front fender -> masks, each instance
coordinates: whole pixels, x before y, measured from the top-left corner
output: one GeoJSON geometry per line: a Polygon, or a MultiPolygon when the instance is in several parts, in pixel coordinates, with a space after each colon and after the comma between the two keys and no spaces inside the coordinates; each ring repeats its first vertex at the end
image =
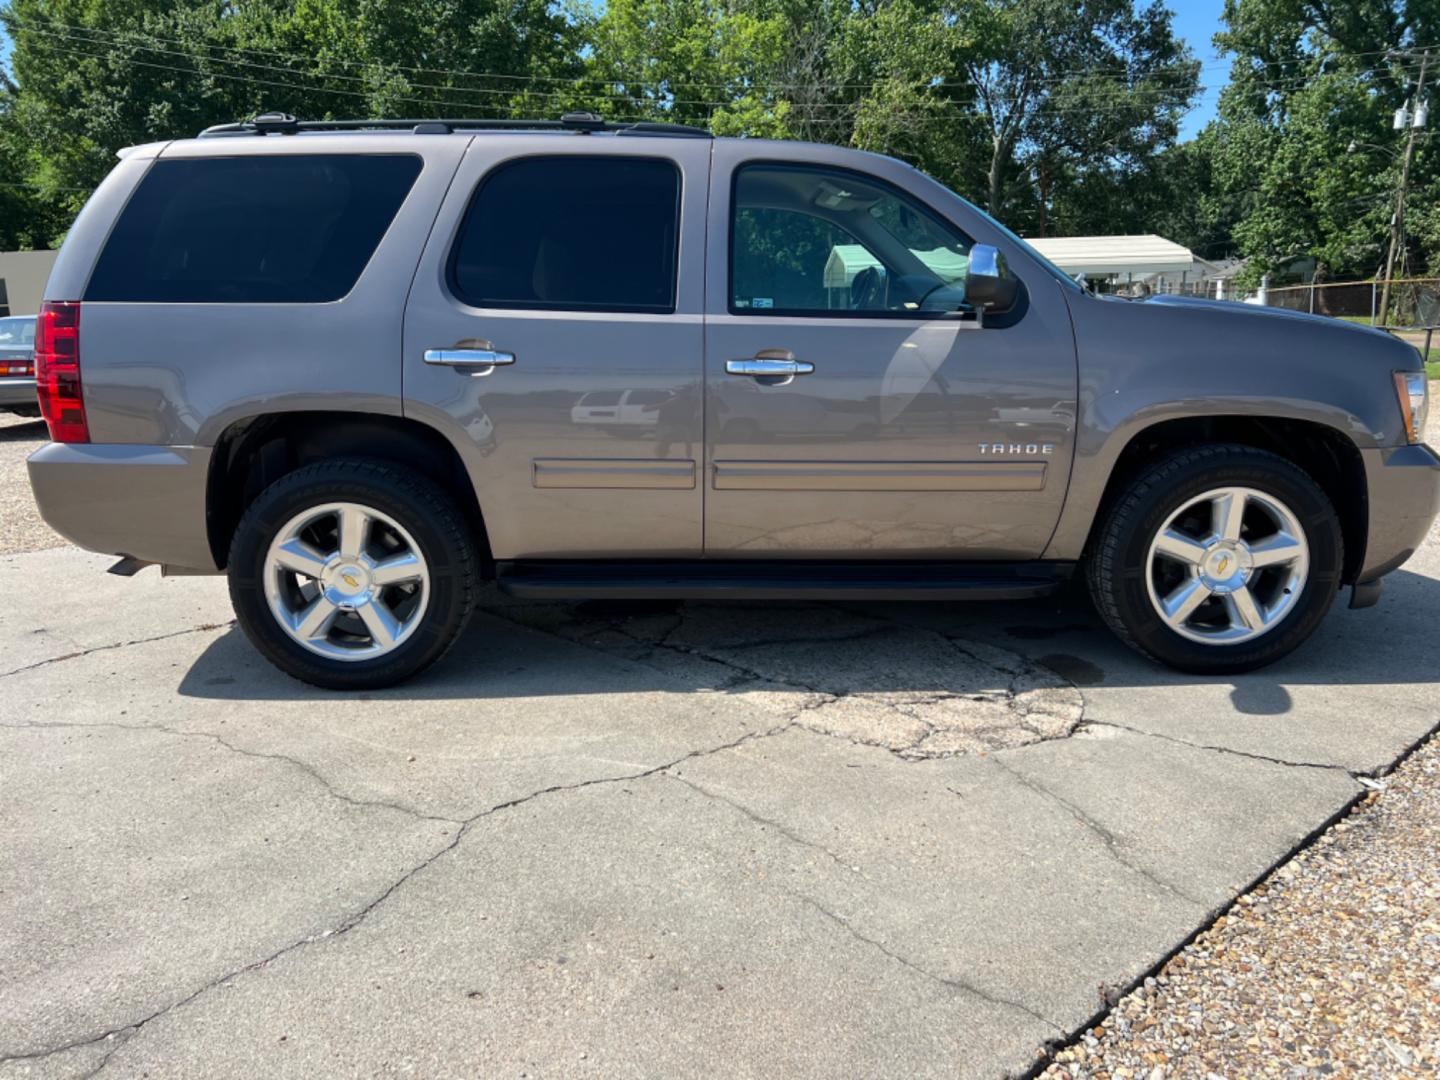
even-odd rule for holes
{"type": "Polygon", "coordinates": [[[1202,418],[1295,421],[1327,427],[1361,450],[1404,444],[1405,440],[1391,373],[1419,365],[1418,352],[1390,335],[1325,319],[1275,314],[1238,304],[1183,304],[1127,301],[1086,295],[1071,300],[1079,360],[1079,410],[1071,484],[1060,519],[1044,559],[1072,559],[1080,557],[1114,468],[1125,448],[1146,430],[1173,420],[1202,418]]]}

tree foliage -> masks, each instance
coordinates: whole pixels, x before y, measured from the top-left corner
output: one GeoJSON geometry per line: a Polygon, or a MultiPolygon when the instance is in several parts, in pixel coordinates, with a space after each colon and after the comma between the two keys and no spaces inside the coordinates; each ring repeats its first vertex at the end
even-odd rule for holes
{"type": "Polygon", "coordinates": [[[306,117],[554,116],[587,107],[615,119],[653,119],[702,124],[721,134],[824,141],[896,155],[931,173],[1029,233],[1145,227],[1148,213],[1170,212],[1156,192],[1195,163],[1175,143],[1178,121],[1196,92],[1197,65],[1174,35],[1161,0],[886,0],[611,0],[595,7],[544,0],[121,0],[2,0],[0,19],[12,42],[8,81],[0,92],[0,153],[14,182],[0,194],[0,244],[54,242],[124,146],[191,135],[206,126],[277,108],[306,117]]]}
{"type": "MultiPolygon", "coordinates": [[[[1216,41],[1234,57],[1230,83],[1222,95],[1219,118],[1204,134],[1210,161],[1203,191],[1239,252],[1250,257],[1247,277],[1279,272],[1296,256],[1315,256],[1322,276],[1338,279],[1373,275],[1384,261],[1406,132],[1392,130],[1392,115],[1413,93],[1419,65],[1414,56],[1388,57],[1386,50],[1440,42],[1440,1],[1426,0],[1226,0],[1225,28],[1216,41]]],[[[1433,152],[1428,129],[1418,137],[1408,216],[1407,270],[1418,272],[1440,269],[1440,156],[1433,152]]],[[[1439,53],[1427,76],[1427,84],[1440,87],[1439,53]]]]}

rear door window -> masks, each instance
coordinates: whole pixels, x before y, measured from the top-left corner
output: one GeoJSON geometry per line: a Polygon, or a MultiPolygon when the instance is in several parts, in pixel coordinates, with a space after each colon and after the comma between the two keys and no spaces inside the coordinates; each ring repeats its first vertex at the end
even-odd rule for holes
{"type": "Polygon", "coordinates": [[[420,172],[421,162],[416,155],[348,155],[328,154],[161,160],[151,167],[122,213],[98,261],[85,294],[84,300],[168,303],[315,303],[339,300],[353,288],[420,172]]]}
{"type": "Polygon", "coordinates": [[[499,166],[481,181],[470,204],[450,261],[451,289],[460,300],[475,307],[662,313],[674,312],[680,192],[680,173],[672,161],[651,158],[586,156],[529,157],[499,166]]]}

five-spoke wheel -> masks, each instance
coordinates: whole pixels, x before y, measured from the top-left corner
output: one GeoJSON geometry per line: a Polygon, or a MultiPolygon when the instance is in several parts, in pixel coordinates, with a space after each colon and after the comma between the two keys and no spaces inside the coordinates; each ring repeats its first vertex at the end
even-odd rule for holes
{"type": "Polygon", "coordinates": [[[1308,546],[1296,515],[1280,499],[1249,487],[1224,487],[1205,492],[1181,505],[1158,530],[1149,550],[1149,596],[1157,612],[1172,630],[1191,640],[1215,645],[1240,643],[1265,633],[1280,623],[1299,599],[1309,570],[1308,546]]]}
{"type": "Polygon", "coordinates": [[[414,632],[425,612],[429,596],[429,578],[426,562],[415,540],[397,521],[375,509],[351,502],[336,502],[308,509],[290,519],[277,533],[269,548],[265,570],[265,589],[270,608],[280,626],[300,645],[326,657],[352,661],[374,657],[398,647],[414,632]]]}

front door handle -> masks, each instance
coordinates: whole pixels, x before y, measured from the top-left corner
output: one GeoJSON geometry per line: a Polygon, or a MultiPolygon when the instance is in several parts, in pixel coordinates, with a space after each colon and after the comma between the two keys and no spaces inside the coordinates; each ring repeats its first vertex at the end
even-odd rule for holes
{"type": "Polygon", "coordinates": [[[514,365],[516,358],[513,353],[495,349],[491,342],[471,339],[459,342],[452,346],[426,350],[422,356],[426,364],[466,370],[471,374],[484,375],[490,374],[496,366],[514,365]],[[484,369],[472,371],[468,369],[484,369]]]}
{"type": "Polygon", "coordinates": [[[798,360],[756,357],[745,359],[733,359],[726,362],[725,369],[728,374],[747,376],[789,377],[814,373],[815,368],[813,363],[798,360]]]}

